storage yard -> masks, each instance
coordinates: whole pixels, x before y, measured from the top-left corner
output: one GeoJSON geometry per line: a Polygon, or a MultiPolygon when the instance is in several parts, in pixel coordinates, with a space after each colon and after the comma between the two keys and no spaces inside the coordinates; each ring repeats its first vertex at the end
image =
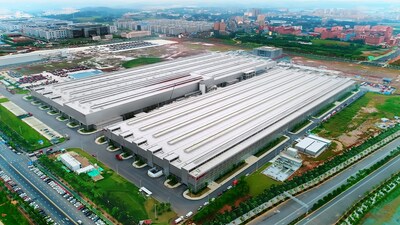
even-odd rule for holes
{"type": "Polygon", "coordinates": [[[276,138],[284,131],[289,129],[301,121],[317,112],[326,105],[336,100],[345,92],[354,89],[354,82],[347,78],[342,78],[304,70],[277,67],[253,78],[228,87],[222,88],[207,94],[174,103],[148,113],[138,114],[136,117],[108,127],[105,132],[107,138],[118,144],[138,157],[146,161],[148,165],[163,170],[164,174],[168,175],[172,174],[176,176],[192,190],[196,191],[202,188],[209,182],[214,180],[234,164],[253,154],[267,143],[276,138]]]}
{"type": "Polygon", "coordinates": [[[128,118],[139,112],[146,111],[179,98],[208,92],[216,87],[234,83],[263,72],[275,66],[275,62],[255,57],[248,57],[226,53],[207,53],[199,55],[155,64],[133,69],[98,75],[91,77],[44,86],[33,89],[32,95],[50,106],[54,110],[62,112],[65,116],[89,129],[97,129],[128,118]]]}

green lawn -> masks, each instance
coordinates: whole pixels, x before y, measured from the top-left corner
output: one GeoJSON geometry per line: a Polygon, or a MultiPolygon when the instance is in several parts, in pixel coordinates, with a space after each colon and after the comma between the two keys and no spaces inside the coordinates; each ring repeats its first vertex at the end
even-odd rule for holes
{"type": "Polygon", "coordinates": [[[351,43],[347,42],[332,40],[316,39],[315,39],[311,41],[314,45],[318,45],[325,46],[323,45],[332,46],[349,46],[350,44],[351,43]]]}
{"type": "Polygon", "coordinates": [[[139,58],[138,58],[124,62],[122,65],[125,68],[131,68],[144,65],[156,63],[161,62],[161,58],[151,57],[141,57],[139,58]]]}
{"type": "Polygon", "coordinates": [[[248,184],[250,188],[249,192],[251,196],[256,196],[260,194],[266,189],[275,184],[275,185],[282,184],[282,182],[277,181],[261,173],[268,167],[273,163],[267,163],[255,172],[245,178],[245,180],[248,184]]]}
{"type": "Polygon", "coordinates": [[[19,203],[16,204],[18,205],[11,204],[10,200],[7,198],[6,193],[4,190],[0,190],[0,211],[1,215],[0,220],[4,225],[29,225],[29,223],[26,217],[19,211],[18,212],[18,208],[19,203]]]}
{"type": "MultiPolygon", "coordinates": [[[[94,182],[85,174],[78,176],[64,172],[61,168],[61,163],[41,158],[40,161],[53,172],[68,182],[72,187],[74,189],[90,199],[109,213],[120,222],[123,224],[136,224],[138,220],[148,219],[151,212],[145,206],[150,204],[149,208],[152,208],[152,204],[147,202],[150,201],[157,203],[156,201],[150,198],[146,198],[139,192],[137,187],[94,158],[89,154],[78,148],[73,148],[66,151],[73,151],[85,157],[93,164],[95,163],[104,169],[102,175],[105,179],[95,182],[94,182]]],[[[168,224],[169,222],[176,214],[172,212],[166,216],[161,214],[157,221],[161,224],[168,224]]]]}
{"type": "MultiPolygon", "coordinates": [[[[27,124],[13,114],[4,107],[0,105],[0,127],[6,135],[12,139],[14,143],[24,147],[29,151],[32,151],[41,148],[46,147],[52,144],[43,136],[27,124]],[[44,144],[40,145],[38,142],[39,140],[43,140],[44,144]]],[[[6,99],[1,99],[0,102],[9,101],[6,99]]]]}
{"type": "Polygon", "coordinates": [[[395,115],[400,116],[400,96],[390,95],[383,95],[369,92],[365,95],[335,115],[326,122],[321,124],[321,126],[317,127],[313,132],[326,137],[331,138],[335,138],[343,134],[353,130],[360,126],[363,123],[368,120],[374,122],[378,122],[380,118],[386,117],[392,120],[395,115]],[[362,110],[366,108],[375,110],[374,112],[368,113],[362,110]]]}

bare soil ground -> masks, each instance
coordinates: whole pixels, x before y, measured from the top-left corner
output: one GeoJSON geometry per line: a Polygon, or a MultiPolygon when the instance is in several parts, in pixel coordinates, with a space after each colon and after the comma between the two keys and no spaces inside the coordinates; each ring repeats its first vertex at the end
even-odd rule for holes
{"type": "MultiPolygon", "coordinates": [[[[248,199],[249,198],[251,197],[249,196],[244,196],[236,200],[234,204],[232,204],[236,207],[237,207],[241,204],[240,203],[248,199]]],[[[218,212],[221,214],[222,214],[226,211],[231,211],[233,206],[231,205],[226,205],[222,207],[218,212]]]]}
{"type": "Polygon", "coordinates": [[[387,77],[393,79],[391,86],[395,87],[399,89],[400,87],[400,72],[399,70],[377,67],[351,63],[347,62],[329,61],[319,60],[313,59],[311,60],[301,56],[296,56],[292,55],[293,63],[308,66],[319,67],[323,67],[330,70],[336,70],[342,72],[346,76],[358,81],[363,82],[365,81],[377,83],[382,83],[382,78],[387,77]]]}

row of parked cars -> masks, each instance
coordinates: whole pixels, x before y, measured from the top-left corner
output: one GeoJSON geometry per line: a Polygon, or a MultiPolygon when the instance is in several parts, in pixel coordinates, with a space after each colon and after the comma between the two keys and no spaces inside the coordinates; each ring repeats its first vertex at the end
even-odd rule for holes
{"type": "Polygon", "coordinates": [[[140,48],[140,47],[153,46],[154,44],[149,42],[141,41],[130,41],[132,42],[128,42],[113,44],[111,44],[107,46],[112,51],[126,50],[140,48]]]}
{"type": "MultiPolygon", "coordinates": [[[[61,195],[68,201],[76,208],[79,210],[86,216],[90,219],[97,225],[105,225],[105,222],[102,220],[94,213],[73,196],[73,195],[52,179],[43,174],[37,167],[31,165],[29,168],[32,171],[37,175],[45,182],[50,186],[58,193],[61,195]]],[[[82,221],[78,220],[78,224],[82,224],[82,221]]]]}
{"type": "Polygon", "coordinates": [[[36,200],[28,196],[28,194],[23,191],[5,172],[0,170],[0,177],[5,183],[11,191],[13,191],[26,202],[30,205],[29,206],[36,210],[46,221],[49,224],[57,225],[58,224],[53,222],[55,221],[48,215],[46,213],[43,209],[41,209],[39,205],[33,200],[36,200]]]}

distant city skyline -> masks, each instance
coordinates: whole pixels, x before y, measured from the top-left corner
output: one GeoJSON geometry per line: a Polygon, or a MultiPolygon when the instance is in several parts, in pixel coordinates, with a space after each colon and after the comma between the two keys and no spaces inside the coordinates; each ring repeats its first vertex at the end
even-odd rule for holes
{"type": "Polygon", "coordinates": [[[109,0],[87,0],[83,1],[73,0],[59,0],[55,1],[47,0],[18,0],[12,4],[8,1],[0,0],[0,15],[10,11],[14,11],[18,10],[30,12],[35,11],[41,11],[53,9],[72,8],[95,7],[106,6],[104,7],[125,8],[136,8],[169,7],[200,7],[213,6],[218,7],[225,6],[241,8],[258,7],[266,8],[269,7],[282,7],[296,9],[327,8],[348,8],[393,7],[400,7],[400,2],[397,0],[383,0],[379,1],[371,0],[354,0],[350,1],[344,0],[326,0],[322,3],[317,0],[292,0],[270,1],[249,0],[245,2],[237,0],[230,1],[224,0],[159,0],[154,1],[138,0],[134,1],[120,0],[107,1],[109,0]],[[295,7],[291,3],[296,2],[295,7]]]}

